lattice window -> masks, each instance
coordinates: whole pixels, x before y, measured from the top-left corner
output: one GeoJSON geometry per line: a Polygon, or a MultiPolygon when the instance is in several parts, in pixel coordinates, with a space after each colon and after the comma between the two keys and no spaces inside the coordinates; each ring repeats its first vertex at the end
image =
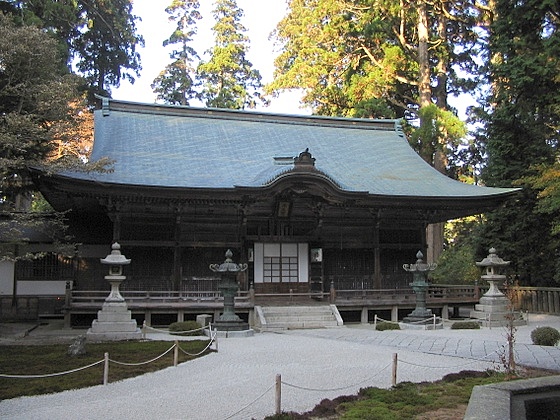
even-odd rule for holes
{"type": "Polygon", "coordinates": [[[17,261],[15,267],[15,275],[17,280],[72,280],[75,276],[76,271],[72,259],[59,255],[50,253],[38,259],[30,260],[25,260],[17,261]]]}

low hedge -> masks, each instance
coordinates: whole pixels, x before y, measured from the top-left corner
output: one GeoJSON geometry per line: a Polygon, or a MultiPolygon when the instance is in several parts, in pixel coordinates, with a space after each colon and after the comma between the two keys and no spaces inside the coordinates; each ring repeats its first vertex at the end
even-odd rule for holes
{"type": "Polygon", "coordinates": [[[185,321],[181,322],[175,322],[169,325],[169,329],[170,333],[174,335],[189,336],[197,336],[204,335],[202,330],[200,328],[202,327],[198,322],[194,321],[185,321]]]}
{"type": "Polygon", "coordinates": [[[398,323],[386,322],[378,322],[376,325],[376,329],[377,331],[394,330],[399,330],[401,329],[399,324],[398,323]]]}
{"type": "Polygon", "coordinates": [[[480,324],[476,321],[458,321],[460,322],[455,322],[451,325],[451,329],[480,329],[480,324]]]}

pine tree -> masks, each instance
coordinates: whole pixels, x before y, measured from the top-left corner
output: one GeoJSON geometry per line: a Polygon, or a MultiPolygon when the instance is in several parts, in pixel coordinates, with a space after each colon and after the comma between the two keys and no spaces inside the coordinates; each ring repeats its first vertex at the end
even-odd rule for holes
{"type": "Polygon", "coordinates": [[[246,29],[241,23],[243,12],[237,5],[236,0],[216,0],[213,14],[216,24],[212,27],[215,38],[215,45],[207,53],[211,56],[208,61],[200,63],[197,70],[199,78],[202,84],[201,99],[207,107],[238,109],[255,108],[258,102],[267,103],[260,91],[262,87],[260,71],[253,69],[252,64],[246,57],[249,46],[249,40],[245,33],[246,29]]]}
{"type": "Polygon", "coordinates": [[[197,96],[195,85],[196,70],[194,64],[199,58],[198,54],[190,45],[197,30],[196,25],[198,20],[202,18],[198,10],[200,5],[198,0],[175,0],[165,9],[169,15],[169,20],[178,24],[168,39],[163,42],[163,46],[178,45],[169,55],[173,61],[160,73],[151,86],[158,99],[163,100],[166,104],[189,105],[189,100],[197,96]]]}

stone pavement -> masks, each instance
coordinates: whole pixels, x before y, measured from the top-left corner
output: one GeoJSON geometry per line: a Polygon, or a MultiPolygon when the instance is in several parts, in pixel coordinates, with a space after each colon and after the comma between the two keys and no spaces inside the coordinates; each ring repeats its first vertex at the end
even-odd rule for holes
{"type": "MultiPolygon", "coordinates": [[[[449,329],[451,322],[447,322],[446,328],[439,330],[394,330],[379,332],[372,332],[372,325],[358,325],[347,328],[334,329],[294,330],[287,333],[327,339],[347,341],[373,345],[390,347],[398,351],[399,349],[428,354],[435,354],[496,363],[500,367],[501,361],[500,357],[507,356],[507,346],[506,331],[504,327],[482,328],[478,330],[453,330],[449,329]]],[[[560,330],[560,317],[545,315],[535,314],[530,316],[528,325],[516,327],[514,351],[516,363],[523,366],[560,371],[560,347],[541,346],[533,345],[530,336],[531,331],[540,326],[550,326],[560,330]]]]}

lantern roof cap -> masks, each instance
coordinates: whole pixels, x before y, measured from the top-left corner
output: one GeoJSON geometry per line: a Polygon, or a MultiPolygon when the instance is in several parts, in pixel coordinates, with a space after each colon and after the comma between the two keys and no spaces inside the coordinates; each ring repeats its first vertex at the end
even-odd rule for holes
{"type": "Polygon", "coordinates": [[[210,269],[214,272],[241,272],[247,270],[247,264],[237,264],[232,261],[233,252],[229,249],[225,253],[226,259],[223,263],[219,264],[210,264],[210,269]]]}
{"type": "Polygon", "coordinates": [[[496,249],[493,247],[489,249],[489,253],[487,257],[485,257],[482,261],[478,262],[476,262],[476,265],[480,267],[497,267],[506,266],[510,264],[510,261],[505,261],[500,257],[496,254],[496,249]]]}
{"type": "Polygon", "coordinates": [[[116,265],[126,265],[130,264],[131,260],[126,258],[125,256],[121,254],[120,249],[120,245],[116,242],[112,244],[112,250],[110,254],[105,258],[100,260],[101,264],[116,265]]]}

